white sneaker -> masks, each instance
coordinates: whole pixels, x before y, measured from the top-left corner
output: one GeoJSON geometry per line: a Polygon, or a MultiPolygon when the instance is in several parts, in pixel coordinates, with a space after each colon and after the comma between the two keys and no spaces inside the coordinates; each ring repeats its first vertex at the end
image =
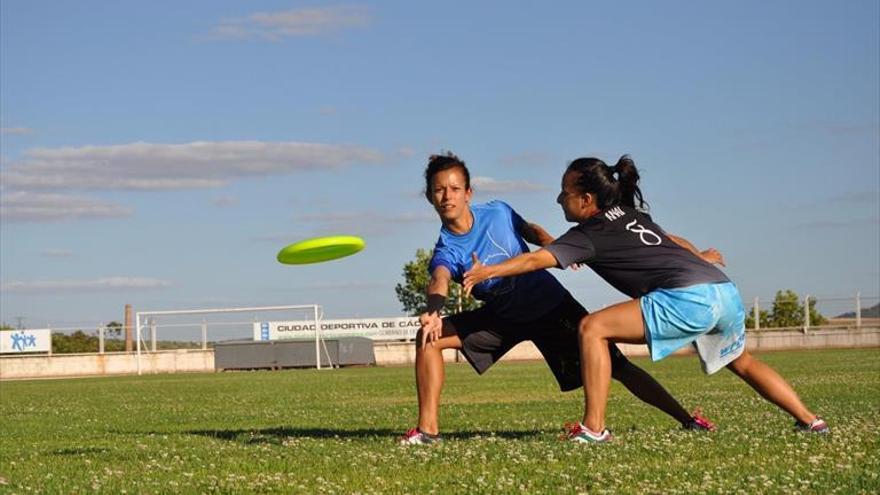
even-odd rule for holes
{"type": "Polygon", "coordinates": [[[805,432],[822,434],[831,432],[829,428],[825,421],[821,418],[817,416],[813,421],[809,423],[804,423],[796,420],[795,427],[796,430],[805,432]]]}
{"type": "Polygon", "coordinates": [[[417,428],[414,428],[407,431],[399,440],[399,445],[425,445],[437,443],[441,441],[440,435],[431,435],[423,432],[417,428]]]}
{"type": "Polygon", "coordinates": [[[592,432],[581,423],[579,422],[573,425],[566,425],[566,439],[570,441],[581,443],[607,443],[612,441],[613,435],[606,429],[598,433],[592,432]]]}

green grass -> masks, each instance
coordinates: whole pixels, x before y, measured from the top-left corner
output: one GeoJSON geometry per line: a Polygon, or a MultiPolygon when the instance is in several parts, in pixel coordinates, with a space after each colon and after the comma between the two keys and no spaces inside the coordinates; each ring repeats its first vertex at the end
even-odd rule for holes
{"type": "Polygon", "coordinates": [[[338,493],[619,493],[624,492],[673,493],[877,493],[880,489],[880,349],[768,353],[760,356],[790,380],[807,404],[825,416],[834,431],[826,436],[794,433],[791,419],[767,403],[726,371],[706,378],[693,357],[671,358],[656,364],[637,359],[689,408],[699,405],[720,427],[712,435],[681,431],[671,419],[633,399],[621,386],[613,384],[607,423],[617,437],[613,445],[578,445],[557,440],[564,422],[578,419],[582,408],[581,392],[561,394],[543,363],[502,363],[480,378],[466,365],[448,365],[442,417],[445,442],[435,447],[397,447],[396,438],[415,423],[416,410],[411,368],[359,368],[328,371],[302,370],[6,382],[1,384],[0,493],[194,493],[217,492],[338,493]]]}

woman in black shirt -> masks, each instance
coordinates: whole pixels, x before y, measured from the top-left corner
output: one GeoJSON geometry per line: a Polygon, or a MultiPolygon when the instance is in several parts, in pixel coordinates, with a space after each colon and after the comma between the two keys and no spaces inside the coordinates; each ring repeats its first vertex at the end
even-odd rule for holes
{"type": "Polygon", "coordinates": [[[557,198],[567,220],[578,224],[548,246],[495,265],[480,265],[477,260],[463,280],[466,290],[483,280],[553,267],[563,268],[574,263],[586,264],[610,284],[634,299],[588,315],[580,323],[579,334],[585,401],[584,420],[569,432],[569,439],[584,442],[604,442],[611,439],[604,419],[610,381],[610,360],[607,348],[609,342],[647,343],[654,361],[692,343],[697,349],[704,371],[712,373],[726,366],[765,398],[793,416],[798,429],[821,433],[829,431],[825,422],[806,407],[792,388],[778,373],[745,350],[744,310],[736,287],[712,262],[724,264],[720,254],[713,250],[700,252],[686,240],[666,233],[643,210],[645,206],[638,184],[640,175],[629,156],[623,156],[613,168],[594,158],[579,158],[569,165],[562,179],[562,189],[557,198]]]}

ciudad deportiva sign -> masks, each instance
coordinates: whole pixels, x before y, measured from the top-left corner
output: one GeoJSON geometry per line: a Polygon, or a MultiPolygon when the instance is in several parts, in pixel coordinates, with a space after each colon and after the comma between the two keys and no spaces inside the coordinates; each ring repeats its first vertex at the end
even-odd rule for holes
{"type": "MultiPolygon", "coordinates": [[[[398,317],[390,318],[350,319],[326,320],[320,320],[321,336],[325,338],[331,337],[354,336],[366,337],[375,340],[399,340],[414,339],[420,326],[417,317],[398,317]]],[[[254,340],[259,341],[274,340],[315,338],[315,321],[272,321],[254,322],[254,340]]]]}

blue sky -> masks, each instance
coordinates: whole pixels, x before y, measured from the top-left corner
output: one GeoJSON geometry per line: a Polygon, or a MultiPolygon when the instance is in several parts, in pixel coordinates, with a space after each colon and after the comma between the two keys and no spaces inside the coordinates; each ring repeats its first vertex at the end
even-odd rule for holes
{"type": "MultiPolygon", "coordinates": [[[[190,1],[186,2],[59,2],[4,0],[0,5],[0,172],[0,249],[0,320],[14,324],[19,316],[30,326],[75,326],[120,319],[126,302],[139,311],[284,304],[322,304],[327,318],[395,316],[402,312],[394,292],[404,263],[435,242],[439,223],[421,193],[426,156],[445,149],[458,153],[471,166],[477,200],[504,199],[525,217],[557,235],[569,228],[554,201],[565,164],[578,156],[597,156],[611,162],[629,152],[643,172],[642,187],[658,223],[700,246],[720,248],[745,299],[770,297],[780,288],[823,297],[878,296],[880,283],[880,5],[876,1],[826,2],[555,2],[373,2],[367,3],[190,1]],[[320,265],[288,267],[274,261],[280,247],[307,237],[333,233],[361,235],[368,247],[356,256],[320,265]]],[[[559,276],[588,308],[598,308],[624,298],[587,271],[559,276]]]]}

